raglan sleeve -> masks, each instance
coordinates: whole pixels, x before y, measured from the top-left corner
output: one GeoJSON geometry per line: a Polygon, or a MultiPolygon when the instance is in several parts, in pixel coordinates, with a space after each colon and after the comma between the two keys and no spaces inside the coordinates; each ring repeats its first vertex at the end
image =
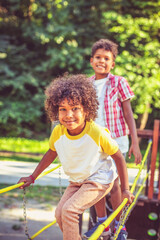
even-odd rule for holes
{"type": "Polygon", "coordinates": [[[111,155],[115,154],[118,150],[119,148],[117,142],[112,138],[111,137],[110,133],[108,129],[103,129],[102,134],[101,132],[100,143],[102,149],[106,154],[111,155]]]}
{"type": "Polygon", "coordinates": [[[126,100],[130,99],[135,96],[134,95],[134,94],[129,84],[125,78],[121,78],[118,83],[119,97],[121,101],[122,102],[126,100]]]}

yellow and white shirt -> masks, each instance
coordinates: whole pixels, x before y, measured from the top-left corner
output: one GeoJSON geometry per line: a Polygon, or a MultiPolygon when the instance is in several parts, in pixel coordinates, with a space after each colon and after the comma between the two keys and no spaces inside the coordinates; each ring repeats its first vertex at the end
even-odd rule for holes
{"type": "Polygon", "coordinates": [[[54,128],[49,141],[49,145],[50,149],[57,152],[59,158],[64,170],[65,174],[69,176],[69,180],[73,182],[82,182],[85,180],[89,180],[98,182],[102,184],[107,184],[114,181],[117,177],[116,168],[115,163],[109,155],[112,155],[118,151],[118,145],[111,137],[108,129],[105,129],[92,121],[90,122],[86,122],[86,125],[84,129],[79,135],[73,136],[69,135],[67,130],[64,126],[59,124],[54,128]]]}

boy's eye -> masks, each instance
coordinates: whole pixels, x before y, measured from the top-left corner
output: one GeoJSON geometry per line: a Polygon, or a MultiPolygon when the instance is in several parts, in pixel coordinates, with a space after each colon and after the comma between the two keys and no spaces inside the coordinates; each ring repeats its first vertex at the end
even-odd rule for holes
{"type": "Polygon", "coordinates": [[[79,109],[78,107],[75,107],[71,110],[75,111],[79,109]]]}
{"type": "Polygon", "coordinates": [[[65,111],[65,108],[59,108],[59,111],[65,111]]]}

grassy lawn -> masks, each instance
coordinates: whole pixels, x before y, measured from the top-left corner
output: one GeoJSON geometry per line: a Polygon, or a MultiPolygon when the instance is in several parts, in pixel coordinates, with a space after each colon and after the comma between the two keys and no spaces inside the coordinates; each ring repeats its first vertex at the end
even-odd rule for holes
{"type": "MultiPolygon", "coordinates": [[[[0,138],[0,161],[17,161],[32,162],[36,162],[38,163],[41,159],[44,153],[48,150],[49,146],[48,139],[44,139],[43,141],[33,140],[34,139],[14,138],[0,138]],[[9,153],[4,152],[9,150],[9,153]]],[[[127,167],[130,168],[137,168],[136,164],[134,162],[134,157],[133,154],[130,160],[127,155],[127,158],[126,156],[127,167]]],[[[141,151],[143,157],[144,155],[147,147],[147,143],[141,146],[141,151]]],[[[158,168],[159,154],[159,152],[157,155],[156,168],[158,168]]],[[[56,159],[54,163],[57,163],[56,159]]]]}
{"type": "Polygon", "coordinates": [[[48,139],[44,139],[43,141],[33,140],[34,139],[16,138],[0,138],[0,151],[11,151],[15,152],[30,153],[36,154],[36,153],[40,154],[44,154],[49,148],[49,143],[48,139]]]}
{"type": "MultiPolygon", "coordinates": [[[[46,202],[49,203],[57,204],[59,202],[60,198],[59,187],[47,186],[43,186],[36,185],[26,188],[26,199],[30,199],[35,200],[40,203],[46,202]]],[[[0,201],[4,200],[5,201],[6,199],[6,205],[9,198],[9,201],[20,200],[20,202],[23,198],[23,190],[18,188],[15,189],[10,191],[9,191],[0,195],[0,201]]],[[[0,184],[0,189],[2,189],[10,186],[11,185],[5,184],[0,184]]],[[[64,192],[65,188],[62,188],[62,193],[64,192]]]]}
{"type": "MultiPolygon", "coordinates": [[[[39,162],[44,154],[49,148],[49,144],[48,139],[44,139],[43,141],[34,140],[30,139],[18,138],[0,138],[0,161],[13,161],[32,162],[39,162]]],[[[55,160],[54,163],[57,163],[57,160],[55,160]]]]}

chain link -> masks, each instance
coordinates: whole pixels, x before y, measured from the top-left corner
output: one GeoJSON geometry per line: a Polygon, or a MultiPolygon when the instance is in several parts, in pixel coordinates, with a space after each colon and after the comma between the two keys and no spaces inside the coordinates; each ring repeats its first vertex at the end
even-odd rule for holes
{"type": "Polygon", "coordinates": [[[26,205],[26,190],[24,187],[23,191],[24,189],[23,194],[23,212],[24,220],[25,230],[25,234],[28,238],[28,240],[32,240],[28,232],[27,220],[26,205]]]}
{"type": "Polygon", "coordinates": [[[62,196],[62,183],[61,170],[61,165],[59,168],[59,189],[60,199],[62,196]]]}
{"type": "Polygon", "coordinates": [[[122,214],[121,214],[119,222],[117,226],[116,231],[114,235],[113,240],[116,240],[118,236],[118,231],[121,225],[122,227],[128,219],[128,218],[130,214],[127,214],[129,215],[125,218],[126,213],[129,207],[129,205],[126,206],[125,205],[122,211],[122,214]]]}

